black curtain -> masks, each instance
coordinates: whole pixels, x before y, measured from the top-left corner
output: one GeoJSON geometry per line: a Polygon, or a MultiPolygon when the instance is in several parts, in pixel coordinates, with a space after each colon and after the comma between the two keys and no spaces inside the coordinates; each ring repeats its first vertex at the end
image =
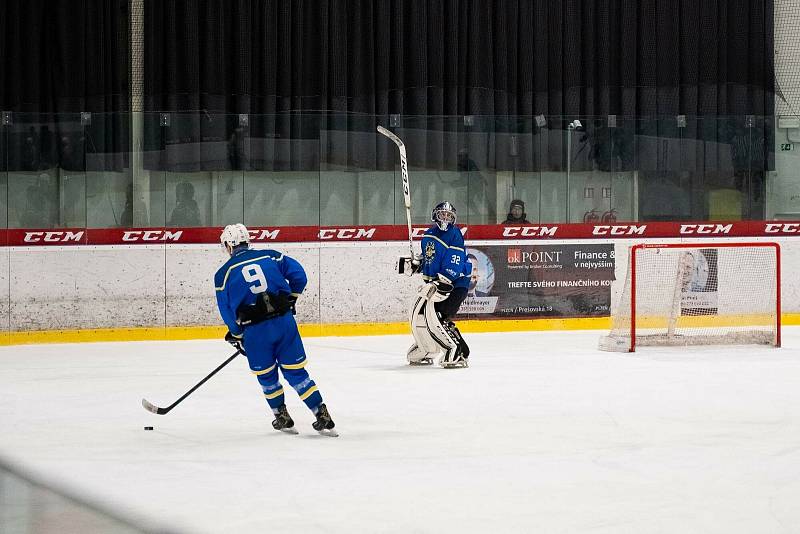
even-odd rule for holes
{"type": "Polygon", "coordinates": [[[435,0],[146,0],[146,108],[156,111],[206,110],[210,112],[259,113],[306,110],[329,110],[376,114],[433,115],[671,115],[769,114],[772,110],[772,0],[435,0]]]}
{"type": "MultiPolygon", "coordinates": [[[[415,152],[414,164],[429,167],[452,167],[467,129],[453,133],[455,126],[437,116],[528,116],[529,120],[500,120],[480,125],[497,134],[481,148],[485,165],[510,166],[508,135],[523,134],[515,143],[517,168],[563,169],[564,127],[575,117],[618,115],[628,117],[769,115],[773,113],[772,0],[428,0],[146,0],[146,110],[180,112],[180,127],[161,128],[155,115],[148,124],[150,165],[171,168],[229,168],[308,169],[318,161],[369,167],[391,159],[374,139],[374,119],[334,117],[330,112],[376,115],[386,125],[389,114],[400,114],[415,152]],[[205,142],[225,145],[214,153],[238,156],[194,158],[184,151],[207,154],[205,142]],[[532,116],[549,115],[544,128],[537,125],[532,116]],[[250,114],[248,124],[225,114],[250,114]],[[278,114],[267,119],[253,114],[278,114]],[[429,117],[408,121],[409,116],[429,117]]],[[[680,131],[668,121],[621,120],[613,132],[598,122],[575,139],[588,166],[597,154],[615,155],[624,169],[634,167],[636,136],[675,136],[726,142],[724,129],[696,120],[680,131]]]]}
{"type": "Polygon", "coordinates": [[[69,170],[83,170],[89,168],[100,170],[124,166],[128,144],[128,118],[118,114],[129,110],[128,71],[129,60],[127,0],[2,0],[0,8],[0,109],[13,112],[11,125],[6,127],[6,161],[8,170],[37,170],[58,165],[69,170]],[[80,112],[91,112],[93,117],[81,120],[80,112]]]}

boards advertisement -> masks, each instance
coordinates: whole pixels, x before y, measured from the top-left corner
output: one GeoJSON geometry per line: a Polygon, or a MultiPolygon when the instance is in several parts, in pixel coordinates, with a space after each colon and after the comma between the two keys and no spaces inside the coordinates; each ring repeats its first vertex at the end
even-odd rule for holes
{"type": "Polygon", "coordinates": [[[682,265],[686,272],[684,276],[684,282],[681,287],[681,315],[687,316],[706,315],[716,315],[718,310],[718,279],[717,275],[718,269],[718,258],[716,249],[700,249],[685,252],[682,261],[682,265]]]}
{"type": "Polygon", "coordinates": [[[557,245],[520,245],[467,247],[467,257],[474,266],[468,295],[459,311],[459,316],[482,316],[530,318],[541,317],[602,317],[610,314],[611,286],[614,279],[614,246],[610,244],[561,244],[557,245]]]}

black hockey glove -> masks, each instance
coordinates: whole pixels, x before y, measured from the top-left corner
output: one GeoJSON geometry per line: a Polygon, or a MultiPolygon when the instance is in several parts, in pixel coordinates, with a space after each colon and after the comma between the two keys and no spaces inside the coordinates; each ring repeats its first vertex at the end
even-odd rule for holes
{"type": "Polygon", "coordinates": [[[237,337],[233,335],[229,330],[224,337],[225,341],[229,343],[239,351],[240,353],[245,354],[243,347],[243,341],[241,337],[237,337]]]}
{"type": "Polygon", "coordinates": [[[294,305],[296,297],[284,293],[274,294],[265,292],[258,295],[254,304],[242,306],[237,310],[237,323],[242,326],[247,326],[261,322],[284,314],[290,310],[294,311],[294,305]]]}

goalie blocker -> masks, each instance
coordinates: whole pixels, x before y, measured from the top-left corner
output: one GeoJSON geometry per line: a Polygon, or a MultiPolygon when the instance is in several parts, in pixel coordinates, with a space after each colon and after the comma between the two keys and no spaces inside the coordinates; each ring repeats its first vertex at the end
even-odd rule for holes
{"type": "Polygon", "coordinates": [[[421,257],[414,255],[416,256],[398,256],[396,268],[398,274],[404,274],[410,276],[420,271],[421,267],[421,257]]]}

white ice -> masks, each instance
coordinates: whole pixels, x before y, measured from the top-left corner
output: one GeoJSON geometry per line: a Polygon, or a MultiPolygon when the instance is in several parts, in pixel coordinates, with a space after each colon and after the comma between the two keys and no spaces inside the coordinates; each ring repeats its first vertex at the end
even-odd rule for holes
{"type": "Polygon", "coordinates": [[[116,343],[4,347],[0,351],[0,454],[39,475],[127,513],[191,533],[294,532],[416,532],[767,533],[800,532],[800,328],[784,328],[784,348],[644,349],[632,355],[595,350],[600,332],[467,334],[473,353],[469,369],[410,368],[403,363],[409,336],[306,339],[310,373],[320,387],[342,437],[320,437],[311,428],[312,416],[287,387],[287,402],[301,432],[297,437],[275,432],[259,386],[240,357],[166,416],[151,415],[140,406],[141,397],[165,407],[226,358],[232,349],[222,341],[116,343]]]}

